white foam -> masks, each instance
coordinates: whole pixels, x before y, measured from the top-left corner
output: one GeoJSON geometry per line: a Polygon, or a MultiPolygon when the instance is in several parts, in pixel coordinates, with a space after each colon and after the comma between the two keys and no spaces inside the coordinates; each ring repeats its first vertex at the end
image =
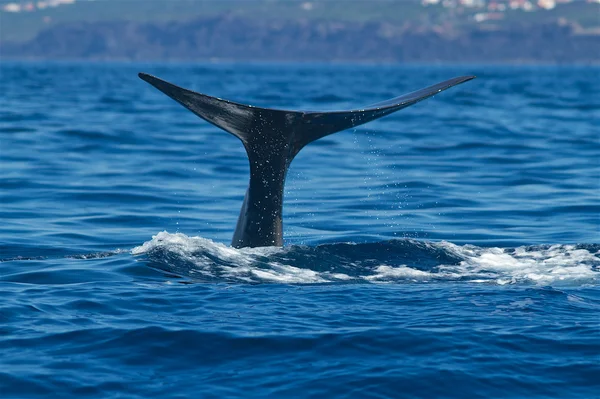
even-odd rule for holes
{"type": "Polygon", "coordinates": [[[518,247],[511,251],[500,248],[482,248],[468,245],[460,246],[447,242],[443,242],[438,245],[463,259],[459,265],[441,265],[439,270],[450,275],[477,278],[483,276],[494,278],[498,284],[504,284],[527,281],[542,285],[554,284],[561,282],[597,282],[600,277],[600,273],[593,269],[594,264],[600,264],[600,251],[592,252],[585,249],[579,249],[573,245],[554,245],[542,248],[518,247]]]}
{"type": "Polygon", "coordinates": [[[313,271],[309,269],[304,269],[281,264],[274,262],[269,263],[273,269],[268,270],[258,269],[251,271],[254,275],[264,280],[282,283],[320,283],[327,282],[327,280],[321,277],[318,272],[313,271]]]}
{"type": "Polygon", "coordinates": [[[386,265],[381,265],[374,269],[375,274],[362,276],[365,280],[372,281],[388,281],[391,279],[402,279],[423,280],[427,280],[433,278],[433,273],[419,270],[408,267],[405,265],[398,267],[393,267],[386,265]]]}
{"type": "Polygon", "coordinates": [[[152,237],[152,240],[132,249],[132,255],[144,254],[156,249],[165,249],[186,256],[190,256],[201,251],[222,260],[246,263],[252,259],[247,255],[256,255],[267,256],[276,252],[281,251],[281,248],[275,247],[248,248],[238,249],[198,236],[194,237],[189,237],[181,233],[177,233],[173,234],[163,231],[152,237]]]}
{"type": "MultiPolygon", "coordinates": [[[[167,263],[173,259],[186,264],[186,273],[193,278],[225,279],[242,282],[270,282],[294,284],[339,282],[353,280],[366,282],[429,281],[433,280],[462,281],[503,284],[526,283],[540,285],[573,284],[599,284],[600,272],[593,268],[600,266],[600,250],[595,252],[572,245],[557,245],[542,247],[519,247],[514,249],[486,248],[469,245],[460,246],[449,242],[427,243],[432,250],[441,250],[458,259],[457,264],[441,264],[422,270],[404,264],[396,265],[360,266],[366,259],[348,259],[346,264],[335,265],[327,271],[318,271],[319,265],[315,265],[316,270],[306,266],[310,258],[293,247],[283,248],[272,247],[238,249],[200,237],[189,237],[180,233],[160,232],[151,240],[132,250],[133,255],[150,254],[157,250],[166,255],[167,263]],[[301,262],[301,266],[286,260],[288,254],[296,254],[288,257],[301,262]]],[[[313,249],[318,254],[319,246],[313,249]]],[[[374,259],[368,259],[370,265],[374,259]]],[[[414,243],[422,247],[422,243],[414,243]]]]}

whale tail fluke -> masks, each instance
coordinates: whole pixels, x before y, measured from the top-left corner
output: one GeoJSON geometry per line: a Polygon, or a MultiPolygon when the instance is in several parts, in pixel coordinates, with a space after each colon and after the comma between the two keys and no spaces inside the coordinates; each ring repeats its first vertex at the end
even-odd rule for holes
{"type": "Polygon", "coordinates": [[[239,138],[247,146],[256,140],[257,135],[262,140],[274,134],[285,141],[289,141],[293,155],[297,154],[300,149],[311,142],[328,135],[369,122],[417,103],[449,88],[474,78],[474,76],[466,76],[454,78],[420,90],[362,108],[353,110],[324,112],[279,110],[252,106],[210,96],[185,89],[148,74],[140,73],[139,77],[152,85],[203,119],[239,138]]]}
{"type": "Polygon", "coordinates": [[[359,109],[344,111],[320,112],[280,110],[250,106],[206,95],[182,88],[148,74],[140,73],[139,77],[152,85],[203,119],[232,134],[241,140],[247,152],[250,164],[250,183],[239,218],[232,245],[237,247],[277,246],[282,244],[282,225],[281,221],[284,183],[287,170],[292,160],[302,148],[311,142],[328,135],[369,122],[417,103],[449,88],[474,78],[474,76],[457,77],[411,93],[359,109]]]}

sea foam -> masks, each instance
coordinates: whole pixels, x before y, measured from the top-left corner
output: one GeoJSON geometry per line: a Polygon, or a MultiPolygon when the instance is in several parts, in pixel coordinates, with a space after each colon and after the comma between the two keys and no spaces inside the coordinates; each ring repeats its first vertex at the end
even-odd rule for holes
{"type": "Polygon", "coordinates": [[[159,232],[152,240],[131,250],[133,255],[144,255],[154,267],[197,280],[241,282],[253,283],[266,282],[305,284],[344,282],[403,282],[462,281],[500,284],[570,285],[597,284],[600,280],[600,245],[582,245],[525,246],[514,248],[482,247],[471,245],[459,245],[448,242],[432,242],[412,240],[395,240],[379,243],[380,259],[370,251],[361,252],[362,246],[366,249],[369,244],[351,244],[357,247],[350,256],[332,258],[332,252],[339,246],[349,246],[347,243],[320,245],[314,247],[298,246],[237,249],[202,237],[189,237],[180,233],[159,232]],[[443,259],[438,263],[424,262],[423,253],[433,259],[443,259]],[[399,241],[404,245],[398,246],[399,241]]]}

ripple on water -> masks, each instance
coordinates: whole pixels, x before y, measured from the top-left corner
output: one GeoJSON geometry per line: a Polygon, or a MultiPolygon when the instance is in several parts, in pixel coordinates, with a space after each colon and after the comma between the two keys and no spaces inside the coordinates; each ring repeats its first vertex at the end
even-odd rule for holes
{"type": "Polygon", "coordinates": [[[84,63],[10,62],[3,59],[0,126],[0,398],[162,397],[305,397],[590,398],[598,395],[600,248],[598,241],[598,125],[598,67],[558,67],[293,65],[84,63]],[[475,74],[479,78],[393,115],[306,146],[292,164],[286,185],[285,248],[235,249],[220,243],[229,242],[248,181],[248,161],[241,142],[199,119],[136,77],[144,70],[182,86],[244,103],[290,109],[348,109],[378,102],[454,76],[475,74]]]}

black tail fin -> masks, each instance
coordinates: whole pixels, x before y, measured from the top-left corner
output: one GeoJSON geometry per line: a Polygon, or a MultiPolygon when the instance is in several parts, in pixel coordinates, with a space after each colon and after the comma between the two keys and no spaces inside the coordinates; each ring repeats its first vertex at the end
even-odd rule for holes
{"type": "Polygon", "coordinates": [[[240,104],[187,90],[145,73],[140,73],[139,77],[169,96],[203,119],[238,137],[245,146],[250,162],[250,182],[232,245],[236,247],[282,245],[282,231],[281,216],[285,176],[290,163],[298,152],[309,143],[327,135],[366,123],[417,103],[449,88],[474,78],[474,76],[457,77],[402,96],[355,110],[327,112],[306,112],[269,109],[240,104]]]}
{"type": "Polygon", "coordinates": [[[178,102],[203,119],[238,137],[246,145],[250,144],[256,135],[265,135],[267,130],[276,130],[279,135],[288,137],[291,141],[293,155],[297,154],[301,148],[309,143],[327,135],[360,125],[392,113],[417,103],[449,88],[474,78],[474,76],[457,77],[405,95],[371,105],[362,109],[326,112],[293,111],[264,108],[241,104],[231,101],[209,96],[182,88],[148,74],[140,73],[139,77],[152,85],[178,102]]]}

